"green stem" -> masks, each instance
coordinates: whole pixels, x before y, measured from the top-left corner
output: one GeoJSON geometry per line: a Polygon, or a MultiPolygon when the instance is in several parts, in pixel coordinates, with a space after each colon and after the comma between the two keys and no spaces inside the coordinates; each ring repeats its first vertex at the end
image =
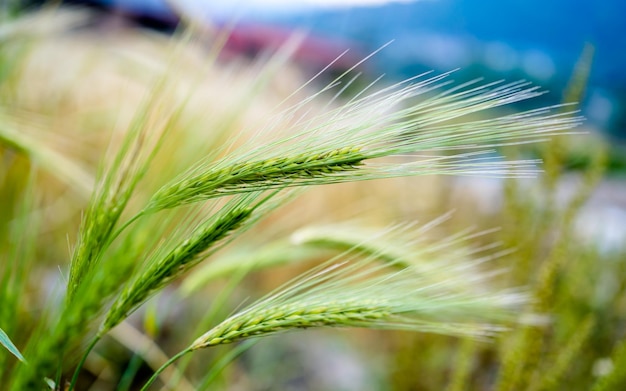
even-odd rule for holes
{"type": "Polygon", "coordinates": [[[119,391],[126,391],[130,390],[133,381],[139,369],[143,362],[143,361],[140,355],[134,354],[131,359],[118,384],[117,389],[119,391]]]}
{"type": "Polygon", "coordinates": [[[199,391],[208,389],[208,388],[215,379],[221,372],[227,366],[239,356],[250,348],[260,340],[258,339],[251,339],[245,341],[240,344],[234,349],[227,354],[220,358],[220,360],[216,363],[202,380],[197,388],[199,391]]]}
{"type": "MultiPolygon", "coordinates": [[[[218,314],[224,307],[228,299],[239,285],[242,280],[247,276],[250,271],[250,266],[245,267],[241,267],[233,278],[230,279],[226,287],[219,292],[210,308],[209,312],[201,319],[194,331],[194,335],[202,335],[216,319],[218,314]]],[[[179,373],[170,384],[173,388],[175,388],[190,362],[191,356],[188,356],[178,365],[179,373]]]]}
{"type": "Polygon", "coordinates": [[[108,241],[107,242],[107,246],[113,242],[126,228],[145,214],[146,213],[142,210],[127,221],[111,235],[108,241]]]}
{"type": "Polygon", "coordinates": [[[144,385],[140,391],[146,391],[159,376],[163,371],[177,360],[193,350],[189,349],[191,348],[187,348],[181,351],[172,357],[160,367],[144,385]]]}
{"type": "Polygon", "coordinates": [[[96,335],[90,343],[87,348],[76,368],[73,375],[68,391],[72,391],[75,387],[78,379],[79,374],[89,354],[93,349],[102,336],[96,335]]]}

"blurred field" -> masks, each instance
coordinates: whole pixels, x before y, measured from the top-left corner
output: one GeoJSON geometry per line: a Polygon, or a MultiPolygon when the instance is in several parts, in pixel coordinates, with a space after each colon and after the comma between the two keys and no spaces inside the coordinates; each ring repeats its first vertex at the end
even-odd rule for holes
{"type": "MultiPolygon", "coordinates": [[[[624,216],[626,212],[623,178],[604,179],[605,146],[590,135],[571,135],[545,143],[538,149],[545,161],[545,174],[536,179],[473,179],[432,176],[340,184],[309,189],[210,259],[252,256],[307,226],[356,221],[358,226],[383,228],[396,222],[429,222],[453,210],[451,216],[426,234],[434,241],[473,227],[478,231],[500,228],[464,244],[478,247],[496,243],[511,252],[479,266],[487,270],[503,270],[496,283],[502,287],[523,287],[534,299],[529,311],[544,320],[538,325],[518,325],[489,342],[426,334],[365,330],[323,330],[298,332],[263,339],[217,375],[211,389],[246,390],[613,390],[626,389],[626,356],[623,345],[625,317],[626,259],[624,216]],[[583,170],[572,173],[565,167],[570,149],[583,138],[591,161],[583,170]]],[[[39,206],[28,213],[40,224],[32,226],[37,246],[28,250],[36,261],[25,273],[28,297],[23,297],[13,325],[0,324],[19,348],[25,345],[42,314],[55,309],[55,298],[65,283],[71,250],[102,159],[106,161],[151,95],[158,88],[158,99],[150,101],[145,120],[158,129],[182,103],[167,142],[150,168],[130,208],[137,208],[167,179],[204,156],[215,153],[215,145],[237,145],[258,136],[260,128],[271,126],[274,133],[289,134],[290,120],[272,116],[278,108],[301,101],[316,88],[315,82],[300,89],[307,78],[289,62],[290,46],[271,56],[222,62],[217,55],[219,36],[206,34],[166,36],[125,27],[90,26],[88,14],[62,12],[5,25],[0,48],[0,206],[3,263],[10,258],[15,242],[8,240],[16,211],[27,193],[39,206]],[[29,183],[28,173],[35,173],[36,183],[29,183]]],[[[167,288],[100,343],[86,364],[77,388],[88,390],[137,389],[163,361],[153,345],[150,351],[134,333],[146,335],[168,357],[195,338],[206,314],[215,310],[217,320],[319,262],[318,256],[279,260],[275,266],[240,277],[220,278],[193,292],[179,290],[180,281],[167,288]],[[210,309],[223,289],[228,295],[221,309],[210,309]]],[[[219,359],[235,349],[232,344],[194,354],[177,389],[192,388],[219,359]]],[[[0,364],[10,369],[19,364],[7,352],[0,351],[0,364]]],[[[523,147],[510,147],[501,152],[509,157],[529,153],[523,147]]],[[[328,109],[320,103],[301,115],[313,115],[328,109]]],[[[0,380],[11,379],[9,370],[0,380]]]]}

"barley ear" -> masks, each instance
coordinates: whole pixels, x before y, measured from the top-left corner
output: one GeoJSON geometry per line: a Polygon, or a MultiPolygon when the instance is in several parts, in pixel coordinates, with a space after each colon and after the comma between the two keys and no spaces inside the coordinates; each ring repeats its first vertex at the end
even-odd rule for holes
{"type": "Polygon", "coordinates": [[[136,308],[142,304],[151,296],[170,282],[195,266],[234,237],[233,235],[252,225],[267,209],[256,210],[261,206],[273,205],[267,202],[269,197],[257,203],[253,203],[259,194],[253,194],[237,198],[231,201],[206,221],[194,229],[190,234],[182,236],[174,245],[157,250],[147,261],[146,266],[137,273],[115,301],[105,318],[99,334],[103,334],[129,315],[136,308]],[[257,215],[252,214],[257,210],[257,215]]]}
{"type": "MultiPolygon", "coordinates": [[[[410,330],[454,335],[487,336],[499,330],[499,325],[489,323],[515,319],[515,311],[528,300],[524,294],[512,291],[496,292],[467,286],[459,288],[459,281],[464,278],[463,273],[454,272],[448,264],[440,264],[441,270],[417,270],[409,266],[398,270],[376,262],[374,257],[358,261],[354,254],[343,261],[337,259],[300,277],[292,284],[272,294],[246,309],[230,317],[200,337],[189,346],[193,350],[228,343],[252,337],[268,335],[289,330],[316,327],[355,327],[410,330]]],[[[484,285],[486,279],[482,279],[479,284],[484,285]]]]}
{"type": "Polygon", "coordinates": [[[445,174],[458,175],[527,176],[536,174],[535,161],[506,162],[493,156],[491,147],[537,141],[552,135],[565,133],[579,125],[582,119],[569,112],[554,112],[562,107],[544,108],[508,115],[491,114],[493,109],[542,95],[541,91],[525,82],[478,85],[468,83],[429,97],[421,96],[447,84],[444,75],[420,81],[412,80],[394,85],[374,94],[351,101],[335,110],[294,124],[291,133],[285,136],[268,134],[268,140],[259,144],[258,138],[217,160],[200,162],[158,190],[149,202],[145,211],[150,212],[223,196],[288,187],[317,185],[404,176],[445,174]],[[471,116],[478,113],[485,119],[476,120],[471,116]],[[396,161],[382,159],[396,157],[396,161]]]}
{"type": "Polygon", "coordinates": [[[146,208],[147,212],[172,208],[183,204],[230,195],[262,190],[282,188],[298,182],[306,183],[317,178],[327,178],[328,182],[332,182],[332,178],[340,173],[354,171],[360,166],[367,155],[361,153],[359,147],[330,150],[322,153],[314,153],[242,162],[223,167],[219,164],[207,168],[205,172],[185,178],[161,189],[154,195],[146,208]]]}
{"type": "Polygon", "coordinates": [[[72,254],[67,292],[67,300],[71,301],[84,278],[95,268],[104,252],[116,235],[115,228],[137,185],[143,176],[153,156],[154,149],[159,140],[157,136],[148,137],[147,116],[150,109],[149,102],[137,115],[131,128],[125,136],[111,164],[104,171],[93,194],[82,220],[78,239],[72,254]]]}

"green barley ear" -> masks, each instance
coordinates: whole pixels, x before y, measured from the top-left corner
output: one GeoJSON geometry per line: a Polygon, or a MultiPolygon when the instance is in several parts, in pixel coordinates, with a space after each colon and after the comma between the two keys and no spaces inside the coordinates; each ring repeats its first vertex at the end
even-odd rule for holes
{"type": "Polygon", "coordinates": [[[176,68],[177,50],[185,45],[186,41],[177,42],[163,75],[157,75],[154,86],[138,110],[110,164],[104,168],[81,223],[79,237],[72,255],[66,299],[71,300],[84,277],[90,273],[98,263],[103,253],[119,233],[136,220],[143,216],[140,212],[116,230],[117,224],[139,182],[144,176],[167,135],[179,119],[184,109],[185,99],[177,105],[172,106],[167,97],[171,87],[168,73],[176,68]]]}
{"type": "Polygon", "coordinates": [[[82,220],[79,238],[72,254],[67,292],[67,299],[72,300],[75,293],[84,279],[93,269],[114,235],[116,225],[134,190],[144,173],[149,162],[150,152],[146,157],[146,149],[150,148],[146,144],[147,131],[145,113],[141,113],[135,120],[135,124],[126,135],[118,152],[109,168],[107,168],[94,193],[82,220]]]}
{"type": "Polygon", "coordinates": [[[153,222],[148,219],[144,221],[138,221],[137,230],[133,230],[106,253],[106,260],[84,277],[83,283],[78,287],[73,301],[67,301],[61,306],[55,307],[56,311],[43,318],[32,334],[25,352],[29,365],[15,372],[11,389],[22,390],[31,387],[38,389],[37,383],[45,377],[51,377],[59,368],[66,369],[76,361],[81,344],[87,335],[92,332],[112,296],[121,290],[121,283],[126,282],[136,266],[135,260],[145,253],[145,247],[149,247],[157,239],[145,236],[147,232],[154,233],[153,222]],[[153,228],[149,232],[146,227],[153,228]]]}
{"type": "Polygon", "coordinates": [[[386,271],[363,262],[332,265],[307,275],[294,285],[276,293],[227,319],[200,337],[190,345],[190,350],[228,343],[251,337],[268,335],[283,331],[313,327],[357,327],[408,330],[456,335],[488,336],[501,328],[484,322],[493,320],[514,319],[514,310],[525,301],[525,296],[514,292],[478,294],[474,292],[459,293],[446,289],[453,285],[453,281],[445,281],[440,285],[426,281],[410,268],[399,271],[386,271]]]}
{"type": "Polygon", "coordinates": [[[358,147],[333,150],[318,154],[303,154],[289,157],[273,158],[257,161],[236,163],[223,168],[216,167],[196,176],[186,179],[163,188],[156,193],[148,205],[147,210],[155,210],[172,208],[179,205],[227,195],[259,190],[272,189],[285,187],[294,182],[310,179],[327,177],[330,182],[333,175],[343,171],[354,171],[366,157],[358,147]]]}
{"type": "MultiPolygon", "coordinates": [[[[536,172],[533,161],[503,162],[488,155],[485,150],[468,153],[467,150],[534,141],[572,129],[580,123],[580,119],[568,113],[551,113],[551,107],[510,115],[494,116],[489,110],[541,95],[537,89],[521,82],[501,85],[496,83],[475,87],[470,83],[424,99],[417,104],[410,104],[413,99],[445,85],[444,75],[418,82],[413,80],[398,84],[366,97],[357,99],[329,112],[307,120],[296,121],[290,133],[259,145],[260,136],[220,160],[202,162],[163,187],[153,196],[146,208],[150,212],[208,199],[229,195],[295,186],[315,185],[401,176],[436,174],[514,176],[531,175],[536,172]],[[402,162],[379,161],[380,157],[405,156],[402,162]],[[484,113],[488,119],[473,119],[471,115],[484,113]],[[453,151],[452,156],[441,156],[443,151],[453,151]]],[[[295,115],[288,111],[283,116],[288,117],[295,115]]]]}
{"type": "Polygon", "coordinates": [[[454,335],[489,336],[502,328],[489,322],[514,321],[516,313],[527,300],[526,295],[515,291],[493,292],[484,287],[490,276],[486,275],[476,275],[471,278],[473,285],[467,283],[464,262],[455,266],[448,263],[439,263],[428,269],[420,269],[410,266],[399,270],[388,265],[375,262],[376,256],[360,260],[353,254],[346,260],[337,259],[302,276],[293,283],[225,320],[192,343],[188,350],[192,350],[232,342],[250,337],[267,335],[288,330],[313,327],[357,327],[422,331],[454,335]]]}
{"type": "Polygon", "coordinates": [[[142,215],[137,214],[116,231],[116,226],[130,199],[137,185],[144,176],[167,134],[181,114],[183,106],[167,107],[167,102],[163,97],[167,91],[167,75],[158,79],[155,86],[136,115],[110,165],[104,169],[81,223],[80,234],[72,255],[67,293],[67,297],[70,301],[82,280],[98,263],[100,258],[111,242],[122,230],[142,215]]]}
{"type": "Polygon", "coordinates": [[[255,222],[264,212],[272,208],[272,203],[267,203],[270,196],[260,201],[256,200],[260,194],[252,194],[235,198],[221,208],[206,221],[197,226],[192,233],[184,236],[172,246],[162,248],[156,251],[118,297],[107,314],[99,333],[101,335],[112,328],[125,318],[136,308],[142,304],[157,291],[192,268],[233,238],[233,234],[240,232],[255,222]]]}
{"type": "MultiPolygon", "coordinates": [[[[196,340],[191,346],[191,350],[231,342],[249,337],[270,334],[291,329],[314,327],[360,327],[415,330],[447,334],[483,336],[498,330],[498,326],[491,325],[486,322],[515,319],[515,312],[526,300],[526,296],[518,292],[493,293],[486,289],[477,290],[476,286],[485,284],[490,276],[478,273],[459,273],[475,268],[475,262],[462,259],[458,262],[433,261],[428,267],[409,261],[411,251],[392,253],[389,249],[393,247],[394,237],[400,235],[400,240],[406,237],[410,227],[400,225],[378,235],[380,246],[375,250],[376,240],[367,240],[369,247],[357,246],[347,253],[348,259],[344,261],[336,260],[303,276],[291,285],[258,302],[247,309],[229,318],[196,340]],[[374,261],[384,259],[384,264],[374,261]],[[357,260],[365,254],[365,260],[357,260]]],[[[433,226],[427,224],[423,229],[427,230],[433,226]]],[[[458,238],[449,241],[448,245],[453,244],[458,238]]]]}
{"type": "Polygon", "coordinates": [[[419,270],[411,266],[399,269],[386,263],[377,262],[377,256],[362,258],[361,254],[347,253],[304,274],[291,283],[226,319],[198,338],[186,348],[174,356],[158,370],[143,388],[145,390],[167,366],[183,356],[195,350],[288,331],[317,327],[345,328],[350,327],[405,330],[482,338],[489,337],[504,329],[503,323],[519,321],[519,310],[527,304],[527,295],[517,291],[498,291],[487,289],[489,275],[471,276],[472,284],[468,284],[463,261],[460,265],[441,264],[428,270],[419,270]]]}

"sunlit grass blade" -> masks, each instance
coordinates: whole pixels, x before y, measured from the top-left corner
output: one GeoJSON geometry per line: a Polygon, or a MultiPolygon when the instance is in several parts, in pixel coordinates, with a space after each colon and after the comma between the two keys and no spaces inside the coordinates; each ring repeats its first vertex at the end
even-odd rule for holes
{"type": "Polygon", "coordinates": [[[55,176],[61,181],[68,184],[77,194],[86,199],[88,198],[94,187],[95,181],[93,175],[74,160],[67,157],[62,153],[53,149],[49,144],[41,140],[42,134],[30,134],[24,131],[24,127],[19,127],[14,124],[16,119],[11,117],[7,114],[0,112],[0,143],[26,155],[50,174],[55,176]]]}

